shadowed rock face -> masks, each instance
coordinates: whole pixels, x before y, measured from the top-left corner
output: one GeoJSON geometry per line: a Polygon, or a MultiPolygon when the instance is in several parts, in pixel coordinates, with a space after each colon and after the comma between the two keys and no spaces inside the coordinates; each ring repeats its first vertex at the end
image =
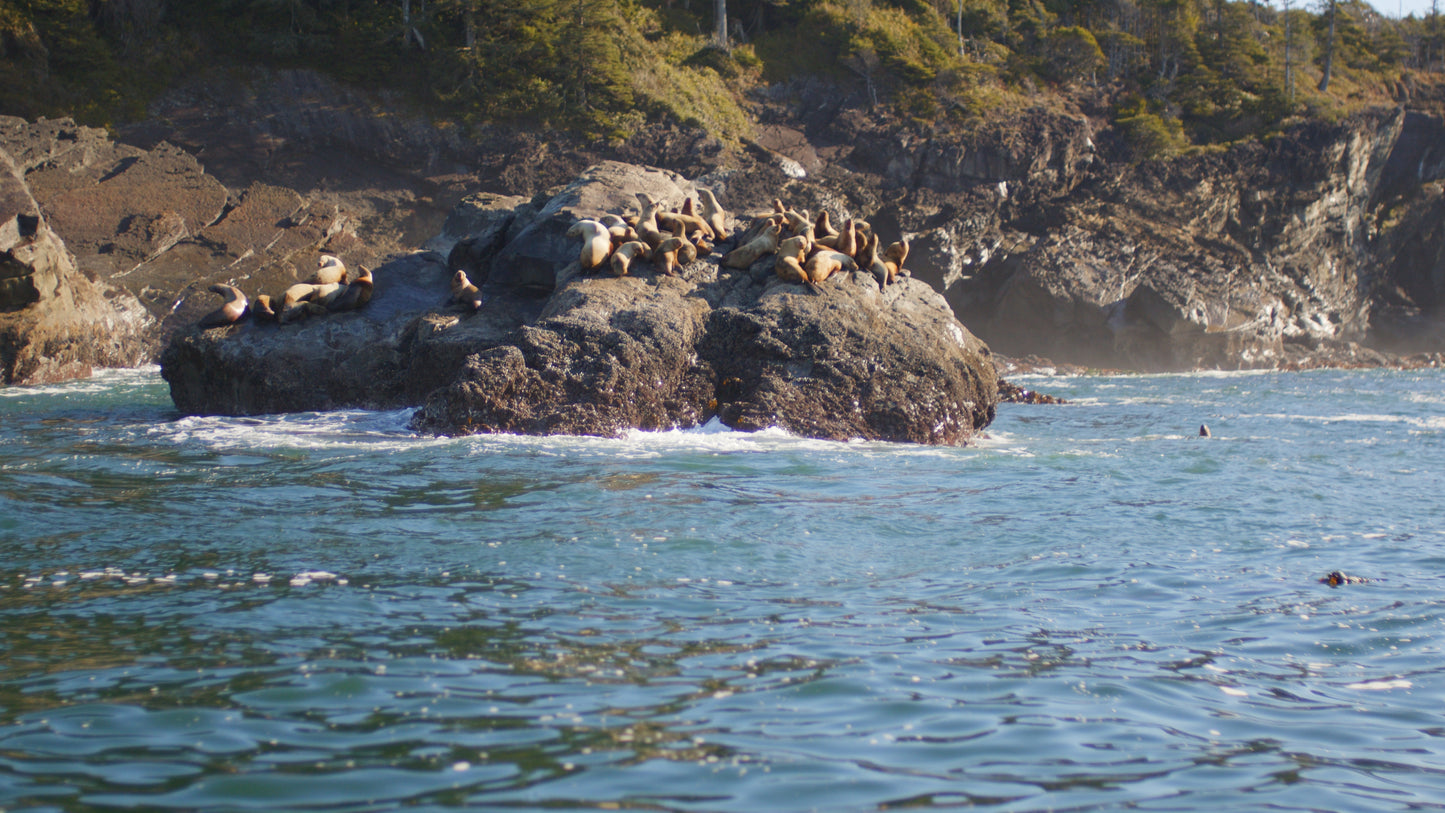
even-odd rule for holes
{"type": "Polygon", "coordinates": [[[193,155],[164,141],[148,150],[112,141],[105,131],[78,125],[67,119],[35,121],[0,116],[0,148],[10,151],[43,216],[70,249],[82,274],[134,295],[152,316],[152,343],[160,346],[173,331],[190,325],[219,303],[207,289],[214,283],[234,284],[253,298],[263,291],[275,294],[311,273],[320,252],[338,255],[352,265],[376,263],[376,252],[356,239],[354,219],[333,206],[285,188],[257,182],[232,191],[207,172],[193,155]]]}
{"type": "Polygon", "coordinates": [[[149,332],[154,324],[134,297],[83,274],[76,266],[73,256],[51,229],[10,155],[0,148],[0,384],[41,384],[88,377],[93,367],[135,366],[151,353],[149,332]]]}
{"type": "MultiPolygon", "coordinates": [[[[987,348],[958,323],[942,297],[926,284],[906,278],[882,291],[867,273],[841,274],[813,290],[776,280],[769,256],[745,271],[718,270],[715,252],[668,278],[644,263],[625,277],[577,275],[577,242],[561,237],[557,260],[542,266],[538,234],[564,234],[578,216],[637,209],[629,194],[655,179],[655,171],[615,164],[599,167],[535,212],[517,210],[512,240],[492,257],[472,258],[492,268],[487,304],[474,314],[446,304],[449,270],[438,253],[420,253],[376,269],[376,294],[365,309],[284,326],[253,324],[178,334],[162,356],[162,369],[178,408],[187,413],[243,414],[352,407],[390,408],[420,405],[413,422],[420,431],[442,434],[497,432],[616,435],[626,430],[697,426],[714,417],[739,430],[778,426],[806,436],[838,439],[861,438],[940,444],[962,444],[993,418],[998,386],[987,348]],[[508,259],[527,252],[536,266],[523,277],[507,276],[508,259]]],[[[681,187],[656,195],[679,205],[681,187]]]]}
{"type": "MultiPolygon", "coordinates": [[[[1100,366],[1149,370],[1284,367],[1308,356],[1347,364],[1365,340],[1399,350],[1439,350],[1442,283],[1439,179],[1445,176],[1444,127],[1433,117],[1397,110],[1364,113],[1338,124],[1310,123],[1269,141],[1138,165],[1065,160],[1060,168],[1017,165],[1018,176],[993,189],[934,178],[945,205],[929,208],[920,194],[893,206],[888,215],[913,235],[912,270],[944,292],[956,312],[1003,354],[1041,356],[1100,366]]],[[[1058,155],[1057,144],[1073,144],[1066,119],[1040,132],[1039,156],[1058,155]]]]}

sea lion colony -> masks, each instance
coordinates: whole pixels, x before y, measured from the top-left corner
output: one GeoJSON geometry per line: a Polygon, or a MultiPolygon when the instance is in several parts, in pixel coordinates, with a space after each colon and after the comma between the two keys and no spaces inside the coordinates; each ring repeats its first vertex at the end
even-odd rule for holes
{"type": "Polygon", "coordinates": [[[359,309],[371,299],[374,281],[370,270],[364,266],[348,281],[349,272],[341,259],[333,255],[323,254],[318,258],[317,269],[305,282],[289,286],[283,293],[278,304],[270,295],[260,294],[253,303],[238,289],[230,285],[218,284],[210,286],[209,290],[222,296],[224,300],[222,307],[205,315],[198,323],[203,328],[220,327],[236,323],[249,316],[255,321],[287,324],[310,316],[359,309]]]}
{"type": "MultiPolygon", "coordinates": [[[[658,273],[678,277],[682,268],[711,253],[717,244],[730,241],[735,247],[719,260],[720,269],[747,269],[766,256],[775,255],[774,272],[781,281],[816,287],[840,271],[866,270],[881,288],[910,273],[902,267],[910,248],[906,241],[893,242],[879,253],[880,239],[865,220],[849,218],[835,228],[826,209],[813,218],[806,210],[796,211],[775,198],[771,211],[753,217],[748,227],[734,236],[730,228],[730,217],[710,190],[703,189],[697,201],[686,197],[680,209],[669,210],[645,193],[638,193],[640,213],[624,217],[615,213],[578,221],[566,233],[566,237],[582,239],[577,262],[584,273],[606,268],[619,277],[629,274],[640,261],[650,261],[658,273]]],[[[224,297],[224,305],[199,320],[202,328],[226,326],[249,316],[258,321],[288,324],[311,316],[360,308],[369,301],[374,286],[370,270],[363,267],[350,282],[345,264],[335,255],[322,254],[310,279],[286,288],[279,303],[264,293],[252,303],[234,286],[217,284],[208,289],[224,297]]],[[[462,269],[452,274],[447,302],[474,311],[480,309],[487,299],[462,269]]]]}
{"type": "MultiPolygon", "coordinates": [[[[835,228],[826,209],[813,219],[806,210],[796,211],[775,198],[772,211],[755,217],[733,242],[734,248],[720,259],[720,268],[747,269],[766,256],[775,255],[774,273],[785,282],[801,284],[814,288],[841,270],[867,270],[881,288],[908,273],[903,267],[909,248],[907,241],[894,242],[880,251],[880,239],[865,220],[849,218],[835,228]]],[[[651,261],[659,273],[677,277],[680,268],[711,252],[716,245],[733,239],[728,226],[729,217],[710,190],[701,190],[698,203],[687,197],[680,209],[669,211],[647,195],[639,192],[640,214],[624,217],[614,214],[576,222],[566,236],[582,240],[578,261],[583,273],[608,268],[616,277],[628,274],[639,260],[651,261]]]]}

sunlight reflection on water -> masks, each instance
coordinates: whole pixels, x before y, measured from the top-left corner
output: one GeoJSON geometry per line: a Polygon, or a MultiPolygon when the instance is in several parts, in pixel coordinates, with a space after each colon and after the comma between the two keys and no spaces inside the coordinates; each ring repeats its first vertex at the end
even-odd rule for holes
{"type": "Polygon", "coordinates": [[[965,450],[811,441],[780,433],[670,432],[622,438],[413,438],[403,413],[340,412],[253,419],[175,418],[154,370],[0,398],[0,551],[0,807],[361,810],[472,805],[730,810],[873,809],[881,805],[1194,809],[1221,804],[1303,809],[1430,805],[1443,798],[1440,625],[1445,536],[1439,493],[1441,375],[1380,372],[1047,379],[1033,385],[1072,399],[1072,406],[1004,406],[987,440],[965,450]],[[1371,579],[1333,590],[1317,580],[1336,568],[1371,579]]]}

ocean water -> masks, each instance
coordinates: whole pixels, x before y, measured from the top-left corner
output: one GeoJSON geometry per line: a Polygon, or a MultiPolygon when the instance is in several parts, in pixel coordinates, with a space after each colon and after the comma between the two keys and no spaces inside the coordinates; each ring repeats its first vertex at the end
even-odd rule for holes
{"type": "Polygon", "coordinates": [[[972,807],[989,810],[1416,810],[1445,808],[1445,373],[1373,371],[1019,379],[1073,403],[1063,406],[1002,405],[987,438],[966,449],[828,442],[711,427],[622,438],[417,437],[405,430],[408,412],[343,412],[243,418],[178,418],[156,369],[104,373],[85,383],[0,391],[0,810],[340,811],[477,809],[773,811],[972,807]],[[1332,588],[1318,580],[1336,569],[1369,581],[1332,588]]]}

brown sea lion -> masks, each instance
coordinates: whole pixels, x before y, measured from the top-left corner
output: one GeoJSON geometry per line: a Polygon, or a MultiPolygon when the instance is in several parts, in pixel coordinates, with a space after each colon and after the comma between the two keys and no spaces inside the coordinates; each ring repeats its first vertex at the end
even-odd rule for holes
{"type": "Polygon", "coordinates": [[[287,324],[315,315],[323,314],[327,312],[324,306],[314,301],[308,300],[298,300],[284,305],[278,316],[278,323],[287,324]]]}
{"type": "Polygon", "coordinates": [[[347,281],[347,270],[342,260],[334,255],[322,254],[318,259],[317,268],[308,281],[313,284],[326,284],[341,283],[347,281]]]}
{"type": "Polygon", "coordinates": [[[634,240],[623,244],[614,251],[610,259],[610,265],[613,274],[620,277],[627,274],[635,258],[651,259],[652,251],[647,244],[639,240],[634,240]]]}
{"type": "Polygon", "coordinates": [[[611,214],[597,218],[598,222],[607,227],[613,250],[625,243],[637,239],[636,230],[619,216],[611,214]]]}
{"type": "Polygon", "coordinates": [[[725,267],[745,269],[749,267],[760,258],[777,250],[782,229],[781,225],[774,223],[763,230],[762,234],[750,242],[735,249],[723,257],[720,264],[725,267]]]}
{"type": "MultiPolygon", "coordinates": [[[[678,269],[681,265],[686,265],[682,260],[682,251],[687,247],[691,248],[691,244],[682,238],[672,236],[662,241],[653,251],[653,260],[660,273],[670,276],[679,276],[678,269]]],[[[695,247],[692,252],[693,259],[696,259],[695,247]]]]}
{"type": "Polygon", "coordinates": [[[347,286],[342,283],[328,283],[315,286],[315,295],[309,300],[325,309],[330,309],[330,305],[344,292],[347,286]]]}
{"type": "Polygon", "coordinates": [[[781,230],[781,225],[784,221],[782,214],[771,214],[754,218],[737,239],[736,246],[743,246],[756,239],[768,228],[777,223],[781,230]]]}
{"type": "Polygon", "coordinates": [[[836,273],[842,270],[857,270],[857,263],[847,255],[837,251],[824,250],[816,253],[809,257],[803,265],[803,270],[813,284],[820,284],[836,273]]]}
{"type": "Polygon", "coordinates": [[[476,311],[484,304],[485,298],[478,289],[469,279],[464,270],[457,270],[452,277],[450,285],[450,297],[448,301],[461,304],[469,310],[476,311]]]}
{"type": "Polygon", "coordinates": [[[696,248],[698,256],[707,256],[711,254],[714,245],[699,231],[695,231],[686,237],[696,248]]]}
{"type": "Polygon", "coordinates": [[[825,210],[820,211],[814,224],[815,238],[836,237],[839,232],[832,226],[828,212],[825,210]]]}
{"type": "Polygon", "coordinates": [[[851,218],[846,220],[835,243],[834,248],[841,253],[853,258],[858,252],[858,236],[855,223],[851,218]]]}
{"type": "Polygon", "coordinates": [[[878,240],[874,238],[866,240],[865,245],[858,260],[860,267],[870,272],[878,284],[881,290],[890,282],[890,274],[886,265],[877,253],[878,240]]]}
{"type": "Polygon", "coordinates": [[[308,283],[297,283],[288,287],[283,293],[282,302],[283,308],[302,302],[309,301],[315,298],[319,285],[308,283]]]}
{"type": "Polygon", "coordinates": [[[596,220],[580,220],[571,226],[566,233],[567,237],[582,238],[582,245],[579,254],[579,260],[582,270],[588,271],[601,267],[606,261],[612,249],[612,236],[607,226],[596,220]]]}
{"type": "Polygon", "coordinates": [[[710,238],[714,236],[711,228],[704,219],[693,215],[688,215],[677,213],[658,212],[657,221],[660,229],[675,235],[683,235],[694,230],[701,230],[710,238]]]}
{"type": "Polygon", "coordinates": [[[804,284],[810,284],[810,280],[803,269],[802,262],[806,258],[809,246],[807,237],[800,235],[787,238],[779,244],[777,256],[774,267],[775,272],[779,279],[785,282],[804,284]]]}
{"type": "Polygon", "coordinates": [[[889,283],[895,281],[898,276],[907,274],[903,266],[909,250],[909,245],[907,241],[900,241],[889,245],[884,253],[883,260],[889,271],[889,283]]]}
{"type": "Polygon", "coordinates": [[[219,308],[206,314],[200,319],[199,324],[202,328],[211,328],[233,324],[241,319],[248,311],[248,301],[244,294],[238,289],[232,286],[218,283],[210,286],[208,290],[221,295],[224,299],[224,304],[219,308]]]}
{"type": "Polygon", "coordinates": [[[265,294],[260,294],[250,306],[251,314],[253,320],[259,322],[274,323],[278,321],[278,313],[273,309],[270,296],[265,294]]]}
{"type": "Polygon", "coordinates": [[[725,210],[721,207],[712,191],[707,189],[699,190],[700,201],[700,216],[707,221],[712,228],[716,239],[723,240],[729,232],[728,216],[725,210]]]}
{"type": "MultiPolygon", "coordinates": [[[[648,244],[654,251],[666,236],[659,227],[658,216],[661,209],[661,204],[649,203],[643,210],[636,227],[638,239],[648,244]]],[[[646,196],[640,194],[640,198],[646,196]]]]}
{"type": "Polygon", "coordinates": [[[374,281],[370,269],[362,265],[358,274],[344,289],[341,293],[327,304],[328,309],[333,312],[353,310],[360,308],[370,300],[373,292],[374,281]]]}
{"type": "Polygon", "coordinates": [[[800,212],[795,210],[788,210],[784,214],[786,230],[789,235],[795,235],[803,233],[806,228],[811,224],[806,209],[800,212]]]}

